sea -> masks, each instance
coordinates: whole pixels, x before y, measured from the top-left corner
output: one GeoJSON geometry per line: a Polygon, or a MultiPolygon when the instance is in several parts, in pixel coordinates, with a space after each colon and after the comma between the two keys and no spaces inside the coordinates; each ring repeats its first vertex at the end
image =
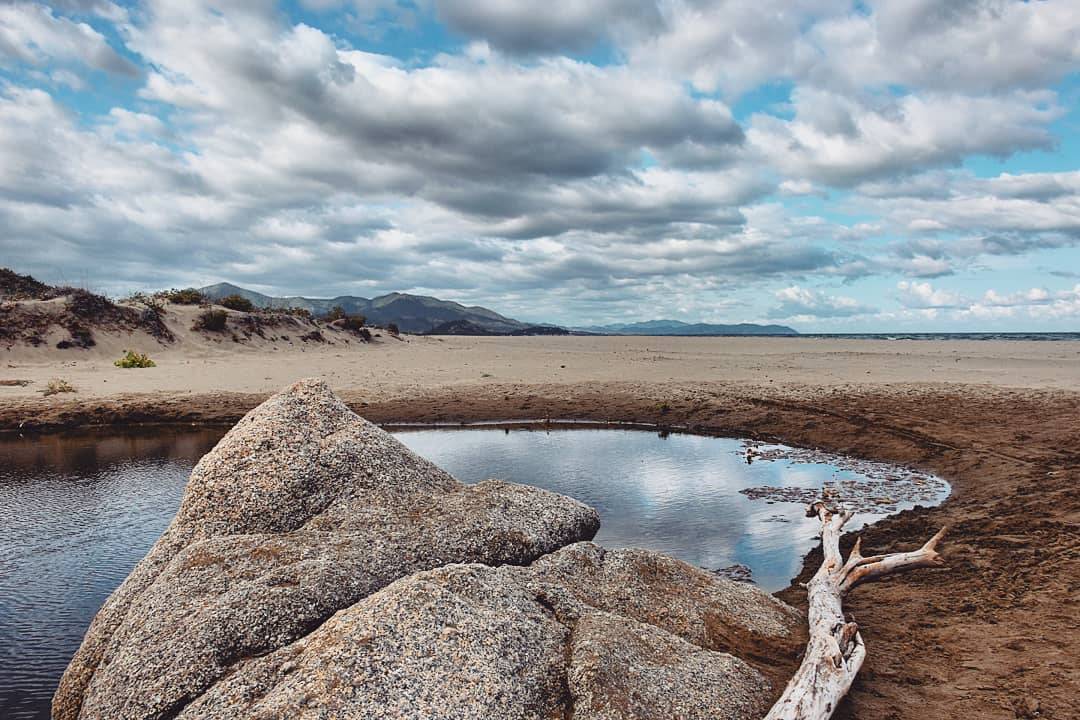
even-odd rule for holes
{"type": "Polygon", "coordinates": [[[939,341],[948,340],[993,341],[1005,340],[1020,341],[1080,341],[1080,332],[939,332],[937,333],[801,333],[796,336],[784,336],[791,337],[840,339],[901,340],[928,340],[939,341]]]}

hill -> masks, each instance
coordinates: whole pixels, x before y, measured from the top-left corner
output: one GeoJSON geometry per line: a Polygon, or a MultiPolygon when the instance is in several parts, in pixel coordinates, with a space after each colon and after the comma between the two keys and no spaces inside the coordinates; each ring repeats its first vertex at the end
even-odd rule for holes
{"type": "Polygon", "coordinates": [[[0,351],[38,358],[50,357],[54,351],[87,351],[79,357],[114,358],[131,348],[161,350],[180,348],[194,352],[216,351],[226,348],[257,350],[319,345],[343,346],[379,343],[395,335],[338,321],[318,320],[309,314],[283,308],[263,307],[248,311],[213,306],[195,291],[165,291],[151,295],[139,293],[117,301],[81,288],[53,286],[0,267],[0,351]]]}
{"type": "Polygon", "coordinates": [[[551,335],[568,335],[572,332],[562,327],[547,325],[528,325],[508,332],[490,330],[467,320],[454,320],[437,325],[423,334],[432,335],[487,336],[503,335],[522,336],[551,335]]]}
{"type": "Polygon", "coordinates": [[[780,325],[763,325],[751,323],[727,324],[689,323],[673,320],[654,320],[640,322],[576,328],[581,331],[600,334],[623,335],[678,336],[764,335],[795,335],[800,334],[791,327],[780,325]]]}
{"type": "Polygon", "coordinates": [[[363,314],[369,323],[384,326],[394,322],[402,332],[417,333],[430,333],[439,326],[447,325],[462,328],[468,327],[482,332],[472,332],[466,334],[491,334],[502,335],[517,334],[534,326],[513,319],[479,306],[469,306],[428,296],[392,293],[370,299],[356,296],[341,296],[329,298],[283,297],[269,296],[228,283],[220,283],[199,289],[203,294],[214,300],[234,294],[244,297],[260,308],[303,308],[317,316],[327,315],[333,307],[341,307],[347,314],[363,314]]]}

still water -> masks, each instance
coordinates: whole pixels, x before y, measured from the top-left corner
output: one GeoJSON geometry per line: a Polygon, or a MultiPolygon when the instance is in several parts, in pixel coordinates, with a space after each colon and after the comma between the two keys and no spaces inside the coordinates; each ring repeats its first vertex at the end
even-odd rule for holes
{"type": "MultiPolygon", "coordinates": [[[[158,430],[152,432],[0,440],[0,718],[47,718],[52,691],[95,612],[154,542],[175,513],[191,466],[224,434],[222,429],[158,430]]],[[[621,429],[502,430],[488,429],[413,430],[395,433],[405,444],[468,483],[494,477],[543,487],[581,499],[599,510],[603,524],[596,540],[609,547],[636,546],[662,551],[704,568],[716,568],[738,563],[751,567],[756,583],[771,591],[784,587],[799,570],[802,556],[813,546],[817,523],[803,517],[803,505],[749,498],[738,491],[752,487],[820,488],[825,482],[869,482],[867,466],[843,467],[814,458],[746,462],[744,445],[737,440],[621,429]]],[[[854,524],[875,520],[875,513],[859,513],[854,524]]],[[[896,502],[895,507],[910,507],[912,502],[896,502]]]]}

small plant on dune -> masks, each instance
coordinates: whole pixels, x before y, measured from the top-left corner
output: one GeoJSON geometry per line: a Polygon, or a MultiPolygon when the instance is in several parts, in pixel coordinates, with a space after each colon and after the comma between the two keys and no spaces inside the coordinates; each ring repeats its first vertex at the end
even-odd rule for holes
{"type": "Polygon", "coordinates": [[[90,329],[77,323],[71,322],[68,327],[70,338],[57,343],[56,347],[60,349],[83,348],[83,349],[93,347],[96,343],[90,329]]]}
{"type": "Polygon", "coordinates": [[[140,305],[146,310],[157,316],[165,315],[165,303],[166,299],[160,294],[148,294],[140,292],[134,292],[122,301],[129,305],[140,305]]]}
{"type": "Polygon", "coordinates": [[[388,323],[386,327],[387,330],[392,336],[397,337],[401,334],[396,323],[388,323]]]}
{"type": "Polygon", "coordinates": [[[79,318],[90,321],[107,321],[121,317],[124,313],[114,302],[103,296],[95,294],[81,288],[60,288],[58,291],[68,295],[67,307],[72,314],[79,318]]]}
{"type": "Polygon", "coordinates": [[[234,294],[223,297],[217,301],[217,304],[232,310],[247,312],[253,312],[255,309],[254,304],[249,300],[237,294],[234,294]]]}
{"type": "Polygon", "coordinates": [[[7,268],[0,268],[0,298],[5,298],[9,300],[46,299],[56,296],[53,288],[37,280],[29,275],[20,275],[7,268]]]}
{"type": "Polygon", "coordinates": [[[324,319],[328,322],[332,322],[346,317],[346,311],[340,306],[333,306],[327,313],[324,319]]]}
{"type": "Polygon", "coordinates": [[[208,303],[209,299],[201,292],[193,288],[185,288],[183,289],[170,289],[159,294],[166,300],[174,304],[185,305],[200,305],[208,303]]]}
{"type": "Polygon", "coordinates": [[[362,328],[357,332],[363,342],[371,342],[372,338],[372,333],[366,328],[362,328]]]}
{"type": "Polygon", "coordinates": [[[283,308],[276,308],[273,312],[280,314],[297,317],[307,320],[311,320],[313,316],[309,309],[300,307],[287,307],[283,308]]]}
{"type": "Polygon", "coordinates": [[[124,357],[115,361],[114,365],[121,368],[151,368],[157,365],[152,361],[146,353],[137,353],[131,350],[127,350],[124,357]]]}
{"type": "Polygon", "coordinates": [[[206,310],[197,317],[192,329],[210,332],[224,332],[227,322],[227,313],[222,310],[206,310]]]}
{"type": "Polygon", "coordinates": [[[144,293],[134,293],[124,301],[130,305],[141,305],[139,319],[140,325],[150,334],[157,339],[172,342],[175,338],[165,321],[166,315],[165,299],[163,294],[148,295],[144,293]]]}
{"type": "Polygon", "coordinates": [[[354,332],[359,332],[364,326],[366,322],[365,316],[361,315],[346,315],[341,320],[341,328],[354,332]]]}
{"type": "Polygon", "coordinates": [[[73,393],[77,392],[76,388],[70,384],[67,380],[57,378],[49,380],[46,389],[41,391],[44,396],[49,396],[62,393],[73,393]]]}

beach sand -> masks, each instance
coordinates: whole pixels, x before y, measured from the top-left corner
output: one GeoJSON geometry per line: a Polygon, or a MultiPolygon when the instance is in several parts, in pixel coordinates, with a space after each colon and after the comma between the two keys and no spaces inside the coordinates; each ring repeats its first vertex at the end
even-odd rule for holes
{"type": "Polygon", "coordinates": [[[505,384],[628,382],[719,382],[750,386],[786,385],[792,388],[864,388],[900,384],[946,384],[1080,391],[1080,342],[1002,341],[904,341],[766,337],[687,338],[683,337],[445,337],[405,336],[399,341],[384,334],[375,344],[326,345],[303,342],[251,345],[228,340],[160,346],[145,340],[133,349],[150,354],[158,368],[126,371],[111,365],[131,343],[127,338],[99,338],[99,348],[61,351],[47,347],[0,351],[0,378],[33,380],[31,386],[0,389],[0,399],[33,397],[53,377],[65,378],[78,388],[80,398],[99,398],[132,393],[269,393],[302,376],[326,378],[335,388],[381,398],[417,389],[505,384]]]}
{"type": "MultiPolygon", "coordinates": [[[[302,376],[322,376],[362,415],[379,422],[451,422],[500,419],[579,419],[641,422],[711,434],[768,439],[909,465],[937,473],[953,483],[953,495],[941,507],[904,512],[864,531],[864,554],[917,547],[943,524],[951,528],[941,547],[949,568],[918,571],[857,589],[844,604],[862,628],[869,658],[837,718],[1070,718],[1080,716],[1080,549],[1080,342],[847,340],[802,338],[408,337],[401,342],[385,336],[373,345],[298,346],[245,348],[235,343],[167,348],[144,347],[159,367],[125,371],[111,365],[125,339],[113,338],[88,351],[27,350],[0,352],[0,379],[31,380],[27,386],[0,387],[0,428],[25,431],[132,422],[233,422],[271,392],[302,376]],[[43,397],[39,391],[55,376],[71,381],[78,393],[43,397]]],[[[779,594],[794,604],[805,603],[804,592],[796,584],[779,594]]],[[[806,560],[805,580],[821,560],[812,553],[806,560]]]]}

